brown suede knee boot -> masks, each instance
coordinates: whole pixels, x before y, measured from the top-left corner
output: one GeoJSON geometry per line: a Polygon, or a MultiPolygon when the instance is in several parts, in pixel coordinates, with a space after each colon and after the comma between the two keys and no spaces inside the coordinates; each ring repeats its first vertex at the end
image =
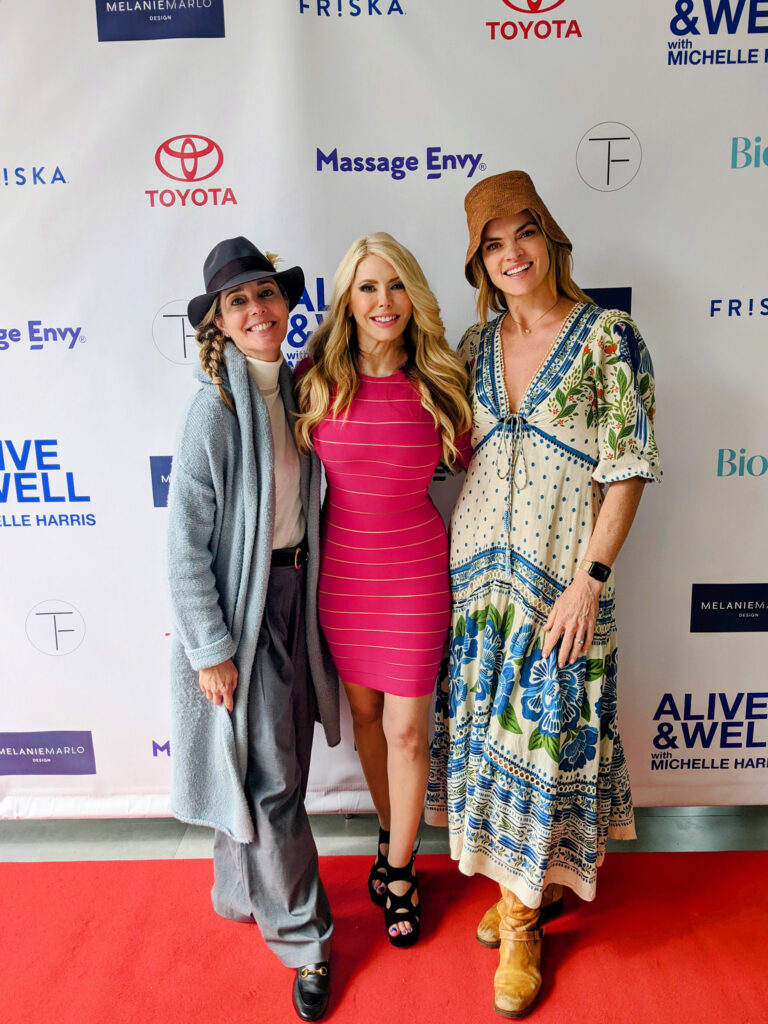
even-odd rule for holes
{"type": "MultiPolygon", "coordinates": [[[[499,948],[499,930],[502,900],[500,899],[487,910],[478,925],[476,933],[477,941],[489,948],[499,948]]],[[[562,908],[563,889],[562,885],[552,883],[546,886],[542,894],[542,898],[540,908],[539,921],[540,925],[556,917],[562,908]]]]}
{"type": "Polygon", "coordinates": [[[529,1011],[538,995],[541,985],[541,930],[537,928],[539,910],[527,907],[509,890],[502,887],[502,898],[499,902],[500,916],[500,953],[499,964],[494,977],[494,1008],[498,1014],[511,1018],[523,1017],[529,1011]]]}

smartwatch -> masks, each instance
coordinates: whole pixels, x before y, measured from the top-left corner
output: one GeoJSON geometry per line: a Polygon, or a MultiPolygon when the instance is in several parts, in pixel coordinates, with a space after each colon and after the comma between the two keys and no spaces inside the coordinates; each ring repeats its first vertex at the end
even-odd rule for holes
{"type": "Polygon", "coordinates": [[[597,561],[591,561],[587,559],[583,559],[578,567],[583,570],[592,578],[597,580],[603,584],[607,581],[611,573],[611,567],[597,561]]]}

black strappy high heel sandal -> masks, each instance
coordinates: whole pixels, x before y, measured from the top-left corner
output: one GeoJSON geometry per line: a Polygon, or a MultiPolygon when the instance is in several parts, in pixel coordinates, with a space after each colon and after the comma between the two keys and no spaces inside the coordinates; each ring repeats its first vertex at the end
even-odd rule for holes
{"type": "Polygon", "coordinates": [[[384,907],[387,899],[386,883],[387,879],[387,857],[381,850],[382,845],[389,846],[390,833],[379,827],[378,836],[377,857],[369,872],[368,879],[368,892],[371,900],[376,906],[384,907]],[[378,893],[375,884],[379,880],[384,886],[383,891],[378,893]]]}
{"type": "Polygon", "coordinates": [[[408,864],[402,867],[393,867],[387,864],[387,896],[384,912],[384,916],[389,942],[395,947],[406,948],[416,944],[420,933],[420,903],[413,903],[414,896],[418,897],[417,881],[414,869],[415,850],[408,864]],[[405,893],[401,895],[396,894],[390,889],[391,882],[402,881],[411,883],[405,893]],[[390,932],[391,927],[402,923],[409,923],[413,931],[404,934],[399,931],[394,936],[390,932]]]}

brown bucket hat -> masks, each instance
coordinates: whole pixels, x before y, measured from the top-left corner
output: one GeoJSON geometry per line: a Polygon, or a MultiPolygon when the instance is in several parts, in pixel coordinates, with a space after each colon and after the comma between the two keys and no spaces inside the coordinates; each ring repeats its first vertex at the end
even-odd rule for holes
{"type": "Polygon", "coordinates": [[[480,244],[484,227],[492,219],[513,216],[526,209],[535,211],[540,217],[545,233],[552,239],[572,249],[571,242],[556,222],[539,196],[529,175],[522,170],[514,170],[484,178],[469,191],[464,200],[469,234],[469,243],[465,263],[465,276],[471,285],[476,286],[469,264],[480,244]]]}

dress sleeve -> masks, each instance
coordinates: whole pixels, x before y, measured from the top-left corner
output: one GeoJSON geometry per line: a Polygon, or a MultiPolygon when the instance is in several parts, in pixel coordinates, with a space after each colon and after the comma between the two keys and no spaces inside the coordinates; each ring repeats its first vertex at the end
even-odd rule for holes
{"type": "MultiPolygon", "coordinates": [[[[457,347],[457,354],[467,373],[467,397],[474,416],[474,377],[477,349],[478,336],[477,324],[466,330],[457,347]]],[[[459,463],[464,470],[468,468],[473,452],[472,438],[474,429],[471,427],[456,439],[456,445],[459,455],[458,459],[459,463]]]]}
{"type": "Polygon", "coordinates": [[[599,318],[591,340],[594,344],[596,416],[598,435],[598,463],[592,477],[599,483],[610,483],[636,476],[652,481],[661,479],[661,464],[653,430],[655,410],[655,393],[653,367],[650,355],[636,326],[627,314],[612,309],[599,318]]]}

